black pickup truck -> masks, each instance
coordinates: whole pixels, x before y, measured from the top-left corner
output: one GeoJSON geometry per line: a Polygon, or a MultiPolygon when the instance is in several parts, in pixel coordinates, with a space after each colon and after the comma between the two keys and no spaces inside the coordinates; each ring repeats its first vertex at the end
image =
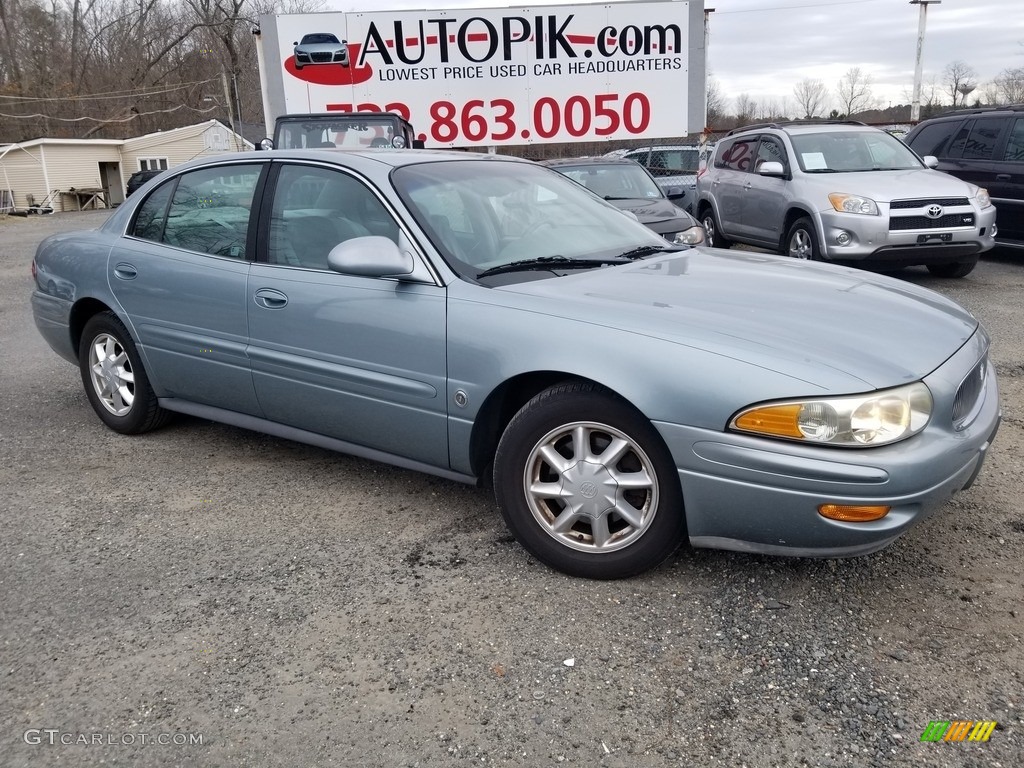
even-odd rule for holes
{"type": "Polygon", "coordinates": [[[282,115],[276,119],[273,139],[264,139],[256,146],[260,149],[333,148],[423,148],[423,142],[415,138],[413,126],[399,114],[390,112],[328,112],[326,113],[292,114],[282,115]]]}

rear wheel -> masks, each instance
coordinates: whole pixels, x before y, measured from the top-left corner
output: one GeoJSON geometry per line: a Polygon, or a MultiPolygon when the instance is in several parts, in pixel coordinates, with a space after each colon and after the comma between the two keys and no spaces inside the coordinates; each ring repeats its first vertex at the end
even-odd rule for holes
{"type": "Polygon", "coordinates": [[[819,261],[821,257],[814,226],[809,218],[803,217],[794,222],[790,227],[786,236],[786,247],[783,254],[797,259],[819,261]]]}
{"type": "Polygon", "coordinates": [[[972,257],[974,258],[956,262],[941,264],[930,264],[926,266],[930,273],[938,277],[947,278],[961,278],[966,276],[972,272],[978,263],[978,256],[972,257]]]}
{"type": "Polygon", "coordinates": [[[501,514],[518,541],[542,562],[569,575],[611,580],[631,576],[657,566],[677,548],[685,531],[682,497],[676,468],[659,435],[647,419],[625,401],[593,383],[558,384],[531,399],[510,422],[499,443],[494,462],[494,488],[501,514]]]}
{"type": "Polygon", "coordinates": [[[167,421],[169,413],[161,408],[151,387],[137,350],[126,328],[112,312],[103,312],[92,317],[84,327],[79,350],[80,372],[87,396],[95,412],[108,427],[123,434],[137,434],[156,428],[167,421]]]}
{"type": "Polygon", "coordinates": [[[706,207],[701,214],[700,219],[705,232],[708,245],[719,248],[730,248],[733,243],[722,235],[721,230],[716,219],[713,211],[710,207],[706,207]]]}

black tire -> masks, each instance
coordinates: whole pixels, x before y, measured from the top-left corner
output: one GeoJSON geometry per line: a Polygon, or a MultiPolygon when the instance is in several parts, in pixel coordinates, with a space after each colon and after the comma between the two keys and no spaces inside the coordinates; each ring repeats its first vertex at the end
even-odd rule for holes
{"type": "Polygon", "coordinates": [[[86,394],[96,414],[110,429],[123,434],[137,434],[146,432],[165,424],[170,414],[159,406],[132,338],[123,324],[112,312],[107,311],[93,316],[84,327],[79,350],[79,367],[86,394]]]}
{"type": "Polygon", "coordinates": [[[593,383],[566,383],[549,388],[531,399],[512,419],[501,437],[494,460],[494,491],[501,514],[516,539],[541,562],[572,576],[599,579],[617,579],[636,575],[659,565],[677,549],[685,534],[685,516],[677,470],[666,447],[651,423],[627,402],[593,383]],[[578,461],[575,441],[586,441],[588,461],[578,461]],[[566,465],[556,470],[551,461],[555,454],[566,460],[566,465]],[[632,487],[622,490],[615,481],[629,478],[632,487]],[[576,513],[563,514],[576,505],[576,513]],[[565,524],[556,526],[559,515],[565,524]]]}
{"type": "Polygon", "coordinates": [[[815,230],[812,221],[806,217],[801,217],[792,224],[787,232],[782,254],[794,258],[813,261],[821,261],[821,255],[815,230]]]}
{"type": "Polygon", "coordinates": [[[977,255],[966,260],[956,262],[940,264],[930,264],[926,267],[933,276],[944,278],[961,278],[966,276],[972,272],[980,259],[977,255]]]}
{"type": "Polygon", "coordinates": [[[712,247],[728,249],[734,244],[722,235],[720,226],[716,218],[712,209],[708,206],[701,212],[700,219],[701,224],[704,228],[707,244],[712,247]]]}

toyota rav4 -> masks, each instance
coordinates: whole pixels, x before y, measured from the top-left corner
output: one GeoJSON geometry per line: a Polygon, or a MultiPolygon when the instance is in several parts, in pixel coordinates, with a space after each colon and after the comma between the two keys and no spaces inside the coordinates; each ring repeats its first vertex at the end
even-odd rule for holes
{"type": "Polygon", "coordinates": [[[893,266],[924,265],[938,277],[963,277],[973,270],[981,253],[994,247],[996,213],[986,190],[934,169],[936,157],[921,158],[897,138],[859,122],[762,123],[737,129],[718,142],[711,162],[697,181],[698,215],[711,245],[725,248],[736,242],[767,248],[796,258],[848,262],[866,266],[893,266]]]}

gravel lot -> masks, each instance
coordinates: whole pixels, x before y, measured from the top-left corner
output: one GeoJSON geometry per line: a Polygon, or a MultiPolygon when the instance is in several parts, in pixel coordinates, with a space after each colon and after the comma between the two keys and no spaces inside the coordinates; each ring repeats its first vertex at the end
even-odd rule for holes
{"type": "Polygon", "coordinates": [[[0,766],[244,766],[598,766],[640,768],[668,766],[1020,766],[1024,761],[1022,617],[1024,526],[1021,504],[1024,397],[1024,256],[992,255],[964,280],[942,281],[914,268],[899,277],[946,293],[977,313],[993,336],[1005,421],[978,483],[889,549],[868,557],[833,562],[682,550],[658,571],[617,584],[572,580],[535,563],[507,534],[488,492],[187,417],[145,437],[122,437],[105,428],[88,407],[77,371],[47,348],[31,322],[29,265],[36,243],[49,232],[98,226],[103,211],[0,221],[0,766]],[[996,720],[999,724],[988,743],[921,743],[930,720],[996,720]]]}

